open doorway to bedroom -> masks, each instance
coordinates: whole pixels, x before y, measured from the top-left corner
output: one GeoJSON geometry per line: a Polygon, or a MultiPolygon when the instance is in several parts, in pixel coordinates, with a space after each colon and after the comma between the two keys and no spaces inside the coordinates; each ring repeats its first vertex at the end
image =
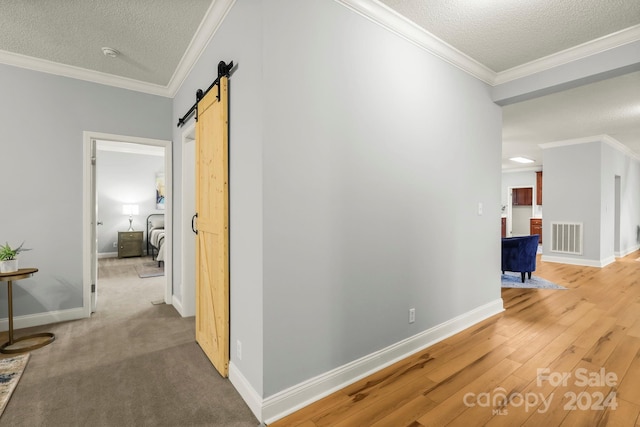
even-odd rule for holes
{"type": "Polygon", "coordinates": [[[124,297],[123,301],[146,300],[147,304],[171,303],[172,294],[171,273],[171,188],[166,183],[171,183],[171,146],[169,141],[164,141],[114,135],[96,134],[85,132],[85,249],[84,274],[84,308],[88,315],[99,310],[99,298],[101,294],[110,298],[120,295],[124,297]]]}
{"type": "Polygon", "coordinates": [[[128,300],[137,300],[141,303],[163,303],[166,280],[164,269],[165,252],[164,239],[165,234],[164,223],[165,194],[164,175],[164,147],[113,141],[96,140],[96,188],[98,280],[97,292],[103,296],[126,295],[128,300]]]}

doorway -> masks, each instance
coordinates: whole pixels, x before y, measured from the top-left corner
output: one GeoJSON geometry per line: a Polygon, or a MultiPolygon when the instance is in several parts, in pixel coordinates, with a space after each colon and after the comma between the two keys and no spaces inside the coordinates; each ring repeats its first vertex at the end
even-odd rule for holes
{"type": "Polygon", "coordinates": [[[506,225],[506,237],[513,237],[530,235],[530,220],[534,215],[534,207],[532,199],[533,190],[533,186],[514,186],[508,188],[508,199],[506,225]]]}
{"type": "Polygon", "coordinates": [[[181,230],[182,239],[181,246],[182,250],[181,267],[181,298],[176,308],[183,317],[195,316],[196,306],[195,298],[196,280],[196,235],[193,231],[193,217],[196,211],[195,191],[196,181],[195,169],[196,159],[195,122],[184,131],[182,138],[183,152],[182,159],[182,210],[181,230]]]}
{"type": "Polygon", "coordinates": [[[88,318],[98,305],[97,297],[99,294],[97,277],[98,241],[98,222],[96,176],[97,145],[99,141],[107,143],[120,143],[161,148],[164,152],[164,177],[166,182],[164,203],[165,207],[165,249],[166,255],[164,263],[165,282],[164,291],[164,303],[172,304],[172,209],[172,170],[171,141],[142,138],[85,131],[83,137],[83,149],[84,153],[83,170],[83,311],[88,318]]]}

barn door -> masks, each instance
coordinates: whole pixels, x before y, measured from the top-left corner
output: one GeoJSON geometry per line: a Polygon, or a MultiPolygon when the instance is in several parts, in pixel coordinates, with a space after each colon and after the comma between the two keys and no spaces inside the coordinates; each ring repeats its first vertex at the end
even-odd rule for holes
{"type": "Polygon", "coordinates": [[[228,77],[220,77],[219,82],[219,92],[216,87],[211,90],[198,102],[197,109],[196,142],[196,210],[197,220],[196,273],[196,340],[215,367],[223,377],[228,377],[229,349],[229,239],[228,154],[228,77]]]}

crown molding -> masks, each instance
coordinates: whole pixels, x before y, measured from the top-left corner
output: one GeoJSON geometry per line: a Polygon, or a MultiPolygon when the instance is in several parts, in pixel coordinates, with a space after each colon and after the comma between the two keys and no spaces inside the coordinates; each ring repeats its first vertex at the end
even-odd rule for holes
{"type": "Polygon", "coordinates": [[[376,0],[335,0],[335,1],[388,30],[400,36],[462,70],[491,85],[494,84],[496,73],[490,69],[437,37],[380,2],[376,0]]]}
{"type": "Polygon", "coordinates": [[[640,156],[628,147],[609,135],[603,135],[602,141],[614,149],[619,151],[627,156],[632,158],[640,162],[640,156]]]}
{"type": "Polygon", "coordinates": [[[160,96],[169,97],[170,95],[166,87],[160,85],[148,83],[132,79],[74,66],[63,64],[0,50],[0,63],[30,70],[96,83],[160,96]]]}
{"type": "Polygon", "coordinates": [[[640,40],[640,25],[636,25],[545,57],[500,72],[496,72],[458,50],[377,0],[334,0],[337,2],[402,37],[477,78],[493,86],[535,74],[627,44],[640,40]]]}
{"type": "Polygon", "coordinates": [[[535,172],[543,170],[541,165],[536,165],[538,166],[518,167],[510,167],[506,168],[503,166],[501,171],[503,174],[506,173],[515,173],[532,171],[535,172]]]}
{"type": "Polygon", "coordinates": [[[174,97],[199,59],[231,9],[236,0],[214,0],[210,6],[194,35],[186,51],[176,69],[167,87],[168,92],[170,97],[174,97]]]}
{"type": "Polygon", "coordinates": [[[584,144],[594,142],[602,142],[608,139],[618,142],[616,140],[604,134],[601,135],[594,135],[585,137],[575,138],[565,140],[553,141],[551,142],[538,144],[539,148],[543,150],[547,149],[573,145],[584,144]]]}
{"type": "Polygon", "coordinates": [[[601,135],[597,135],[579,138],[557,141],[537,145],[542,149],[542,150],[566,146],[583,144],[595,142],[601,142],[606,144],[625,155],[634,159],[640,161],[640,156],[625,145],[609,135],[603,134],[601,135]]]}
{"type": "Polygon", "coordinates": [[[236,0],[214,0],[209,8],[167,86],[159,85],[79,67],[63,64],[0,50],[0,63],[46,73],[145,93],[164,97],[173,98],[210,41],[236,0]]]}
{"type": "Polygon", "coordinates": [[[497,85],[542,72],[556,67],[619,47],[629,43],[635,42],[640,40],[640,24],[639,24],[567,49],[510,69],[498,73],[493,84],[497,85]]]}

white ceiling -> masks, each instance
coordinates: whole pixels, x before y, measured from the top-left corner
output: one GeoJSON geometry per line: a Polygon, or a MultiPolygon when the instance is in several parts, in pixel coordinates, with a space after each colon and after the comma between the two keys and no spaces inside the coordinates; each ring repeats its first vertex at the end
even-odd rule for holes
{"type": "MultiPolygon", "coordinates": [[[[172,96],[218,24],[235,0],[52,0],[46,1],[0,0],[0,62],[167,96],[172,96]],[[116,58],[105,57],[100,49],[106,46],[116,49],[122,53],[116,58]]],[[[365,10],[370,5],[407,19],[477,63],[480,69],[494,75],[504,74],[515,68],[617,32],[640,28],[640,0],[335,0],[341,3],[360,3],[365,10]]],[[[503,107],[503,169],[515,167],[507,158],[516,155],[529,156],[541,164],[540,143],[604,134],[609,135],[640,154],[640,71],[503,107]]]]}

